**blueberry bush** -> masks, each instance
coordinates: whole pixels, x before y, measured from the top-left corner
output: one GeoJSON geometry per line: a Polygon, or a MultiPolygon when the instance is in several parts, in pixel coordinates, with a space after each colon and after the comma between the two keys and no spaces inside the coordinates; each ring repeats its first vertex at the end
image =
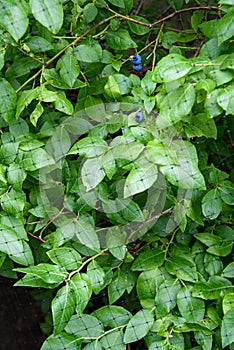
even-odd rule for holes
{"type": "Polygon", "coordinates": [[[0,275],[15,279],[15,286],[32,287],[35,298],[48,301],[43,307],[45,320],[41,327],[47,337],[40,350],[116,349],[201,350],[234,349],[234,269],[233,252],[234,232],[232,224],[234,197],[232,158],[234,119],[234,0],[180,0],[154,1],[112,0],[0,0],[0,275]]]}

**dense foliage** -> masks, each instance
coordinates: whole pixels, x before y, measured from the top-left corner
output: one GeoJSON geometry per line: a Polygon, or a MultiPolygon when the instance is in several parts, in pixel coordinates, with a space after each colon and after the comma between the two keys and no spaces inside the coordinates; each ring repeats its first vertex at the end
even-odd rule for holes
{"type": "Polygon", "coordinates": [[[0,275],[17,279],[15,285],[35,287],[35,298],[49,301],[43,304],[46,322],[40,326],[48,336],[41,350],[161,349],[165,350],[234,349],[234,296],[233,285],[234,271],[233,250],[234,234],[232,223],[234,196],[232,161],[234,101],[234,44],[234,0],[209,1],[171,0],[164,1],[102,0],[0,0],[0,164],[0,275]]]}

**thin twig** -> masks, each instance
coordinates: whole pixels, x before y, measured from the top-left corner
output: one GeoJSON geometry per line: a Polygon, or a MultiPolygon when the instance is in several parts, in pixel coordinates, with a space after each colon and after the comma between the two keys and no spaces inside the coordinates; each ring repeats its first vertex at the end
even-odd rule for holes
{"type": "Polygon", "coordinates": [[[40,237],[35,235],[28,231],[27,234],[30,236],[43,243],[47,242],[46,241],[40,237]]]}

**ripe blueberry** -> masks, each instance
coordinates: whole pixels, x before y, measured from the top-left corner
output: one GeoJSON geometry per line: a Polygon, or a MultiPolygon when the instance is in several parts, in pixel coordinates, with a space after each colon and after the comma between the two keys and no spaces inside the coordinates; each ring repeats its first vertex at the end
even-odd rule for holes
{"type": "Polygon", "coordinates": [[[102,48],[103,49],[105,49],[105,40],[103,39],[99,39],[98,41],[100,45],[102,48]]]}
{"type": "Polygon", "coordinates": [[[141,62],[141,56],[138,54],[134,54],[136,55],[133,55],[131,59],[134,66],[135,65],[139,65],[141,62]]]}
{"type": "Polygon", "coordinates": [[[133,68],[135,71],[140,71],[142,69],[142,65],[140,64],[135,65],[134,63],[133,68]]]}
{"type": "Polygon", "coordinates": [[[144,114],[141,112],[137,112],[135,115],[135,120],[139,123],[143,122],[144,120],[144,114]]]}

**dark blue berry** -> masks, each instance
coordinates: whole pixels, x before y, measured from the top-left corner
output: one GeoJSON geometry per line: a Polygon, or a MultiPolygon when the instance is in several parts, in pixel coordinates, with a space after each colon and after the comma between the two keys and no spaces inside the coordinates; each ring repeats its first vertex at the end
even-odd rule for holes
{"type": "Polygon", "coordinates": [[[140,71],[142,69],[142,65],[140,64],[136,64],[138,65],[134,64],[133,67],[134,70],[136,71],[140,71]]]}
{"type": "Polygon", "coordinates": [[[103,49],[105,49],[105,40],[103,39],[99,39],[98,41],[100,45],[102,48],[103,49]]]}
{"type": "Polygon", "coordinates": [[[141,56],[138,54],[134,54],[136,55],[133,55],[131,60],[132,60],[133,65],[139,65],[141,62],[141,56]]]}
{"type": "Polygon", "coordinates": [[[143,122],[144,120],[144,114],[141,112],[137,112],[135,115],[135,120],[139,123],[143,122]]]}
{"type": "Polygon", "coordinates": [[[37,32],[33,31],[31,33],[32,36],[37,36],[37,32]]]}

